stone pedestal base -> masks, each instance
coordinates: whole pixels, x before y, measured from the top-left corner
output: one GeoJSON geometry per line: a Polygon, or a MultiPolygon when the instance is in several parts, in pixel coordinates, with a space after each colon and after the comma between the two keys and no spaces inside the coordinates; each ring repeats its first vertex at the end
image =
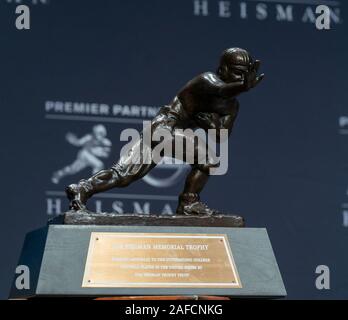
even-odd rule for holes
{"type": "MultiPolygon", "coordinates": [[[[85,225],[50,224],[45,227],[34,231],[27,234],[21,256],[18,265],[27,266],[30,273],[30,286],[26,289],[17,288],[15,278],[10,296],[11,299],[38,297],[54,297],[107,298],[145,296],[202,297],[206,296],[244,298],[254,297],[272,298],[285,296],[286,292],[266,230],[262,228],[244,228],[193,226],[155,226],[85,225]],[[194,235],[200,236],[202,240],[206,237],[224,237],[228,242],[240,280],[240,286],[224,286],[217,283],[207,283],[197,286],[193,284],[184,286],[187,282],[182,283],[178,286],[173,285],[163,286],[157,285],[153,287],[145,286],[129,286],[126,281],[124,286],[99,284],[95,286],[89,286],[83,285],[86,271],[89,264],[87,259],[93,233],[108,235],[135,234],[143,236],[147,234],[153,235],[157,233],[166,236],[182,236],[186,234],[190,237],[194,235]]],[[[208,275],[212,275],[209,265],[199,261],[208,275]]],[[[216,274],[219,274],[226,264],[215,264],[216,274]]],[[[194,252],[192,256],[201,257],[202,253],[194,252]]],[[[68,223],[69,213],[59,218],[65,218],[68,223]]],[[[182,262],[183,267],[193,263],[182,262]]],[[[146,251],[143,256],[148,257],[150,252],[146,251]]],[[[172,257],[176,257],[177,253],[174,249],[172,257]]],[[[210,258],[215,259],[214,254],[210,253],[210,258]]],[[[96,264],[104,270],[103,264],[96,264]]],[[[97,277],[104,274],[98,272],[97,277]]],[[[199,221],[210,221],[208,220],[195,220],[199,221]]]]}

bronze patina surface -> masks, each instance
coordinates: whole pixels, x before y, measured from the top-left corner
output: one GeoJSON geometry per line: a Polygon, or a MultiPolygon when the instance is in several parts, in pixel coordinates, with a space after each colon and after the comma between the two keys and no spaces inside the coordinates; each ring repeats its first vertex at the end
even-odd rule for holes
{"type": "MultiPolygon", "coordinates": [[[[205,72],[190,80],[177,94],[170,104],[162,107],[156,116],[151,122],[151,131],[154,135],[162,129],[170,132],[169,144],[178,138],[185,142],[192,138],[174,129],[201,128],[205,130],[217,129],[217,140],[219,140],[219,129],[227,129],[230,134],[240,106],[237,98],[240,94],[248,91],[256,86],[263,79],[263,74],[258,75],[260,60],[254,60],[246,50],[238,48],[231,48],[225,50],[222,54],[217,72],[205,72]]],[[[145,156],[132,149],[122,157],[111,168],[100,171],[89,178],[67,187],[66,192],[70,202],[70,208],[74,210],[85,210],[87,201],[94,194],[116,188],[126,187],[131,183],[145,176],[156,164],[152,162],[134,164],[132,160],[137,156],[145,156]]],[[[212,209],[200,201],[199,195],[206,184],[212,168],[216,167],[214,160],[208,157],[205,164],[201,164],[196,158],[191,166],[191,170],[186,179],[183,192],[179,195],[179,203],[176,211],[176,215],[209,215],[220,214],[220,212],[212,209]]],[[[200,154],[200,148],[207,148],[195,143],[194,148],[194,154],[200,154]]],[[[156,148],[156,142],[151,141],[150,149],[156,148]]],[[[142,144],[142,136],[137,143],[142,144]]],[[[185,152],[181,160],[185,161],[185,152]]],[[[158,85],[158,91],[161,85],[159,80],[158,85]]]]}

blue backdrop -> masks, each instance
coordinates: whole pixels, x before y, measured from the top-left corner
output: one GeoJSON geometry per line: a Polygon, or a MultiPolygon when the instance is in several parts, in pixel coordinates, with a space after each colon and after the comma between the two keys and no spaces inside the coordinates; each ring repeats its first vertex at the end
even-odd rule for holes
{"type": "MultiPolygon", "coordinates": [[[[1,152],[0,297],[6,299],[26,232],[44,225],[49,218],[68,208],[63,192],[65,185],[90,175],[95,165],[81,161],[81,149],[70,145],[64,136],[69,132],[81,137],[92,132],[94,126],[102,123],[113,146],[110,157],[99,159],[106,168],[117,159],[122,143],[118,140],[121,130],[129,127],[140,128],[142,120],[151,118],[158,107],[171,101],[176,93],[189,79],[202,72],[215,70],[222,50],[233,45],[245,48],[262,61],[262,70],[267,75],[258,88],[240,97],[241,108],[229,146],[229,170],[227,175],[212,177],[202,195],[209,206],[245,216],[248,227],[267,227],[290,298],[348,298],[348,263],[347,250],[348,232],[347,165],[348,101],[347,94],[348,54],[346,17],[348,9],[344,1],[280,0],[235,0],[225,1],[163,0],[135,1],[103,0],[93,1],[41,0],[21,1],[29,6],[31,15],[31,30],[17,30],[15,26],[17,1],[0,0],[0,56],[1,152]],[[314,27],[315,6],[319,3],[329,3],[334,12],[330,30],[320,31],[314,27]],[[330,290],[317,290],[315,284],[317,265],[328,265],[331,277],[330,290]],[[58,182],[52,180],[54,172],[74,162],[78,172],[64,177],[58,182]]],[[[172,213],[176,207],[176,197],[183,184],[184,169],[162,166],[152,171],[150,180],[137,182],[126,189],[113,190],[90,201],[90,209],[99,211],[172,213]]]]}

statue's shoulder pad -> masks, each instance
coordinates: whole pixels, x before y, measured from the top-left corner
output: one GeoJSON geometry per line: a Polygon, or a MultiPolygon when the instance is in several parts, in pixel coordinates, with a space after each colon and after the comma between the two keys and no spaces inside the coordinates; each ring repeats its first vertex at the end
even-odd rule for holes
{"type": "Polygon", "coordinates": [[[197,76],[197,80],[206,82],[213,83],[221,82],[221,81],[215,73],[211,72],[205,72],[197,76]]]}

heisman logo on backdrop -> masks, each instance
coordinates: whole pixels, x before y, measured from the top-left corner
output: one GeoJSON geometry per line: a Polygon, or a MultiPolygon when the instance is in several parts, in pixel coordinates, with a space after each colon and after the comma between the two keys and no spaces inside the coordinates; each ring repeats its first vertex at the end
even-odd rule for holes
{"type": "Polygon", "coordinates": [[[91,173],[93,174],[103,169],[104,165],[102,159],[108,158],[111,150],[111,141],[107,137],[107,132],[105,126],[101,124],[93,126],[92,132],[79,138],[74,134],[70,132],[66,134],[66,138],[67,142],[76,147],[81,148],[77,153],[75,160],[71,163],[53,173],[51,180],[54,184],[58,184],[64,176],[74,175],[86,168],[91,168],[91,173]]]}
{"type": "Polygon", "coordinates": [[[341,14],[340,1],[332,0],[328,0],[324,1],[320,0],[268,0],[243,0],[239,1],[225,0],[193,0],[193,15],[199,17],[216,17],[224,19],[233,19],[254,20],[262,22],[265,21],[294,23],[296,22],[308,24],[315,24],[318,29],[330,29],[317,27],[321,24],[322,18],[329,12],[331,22],[336,25],[342,23],[341,14]]]}

